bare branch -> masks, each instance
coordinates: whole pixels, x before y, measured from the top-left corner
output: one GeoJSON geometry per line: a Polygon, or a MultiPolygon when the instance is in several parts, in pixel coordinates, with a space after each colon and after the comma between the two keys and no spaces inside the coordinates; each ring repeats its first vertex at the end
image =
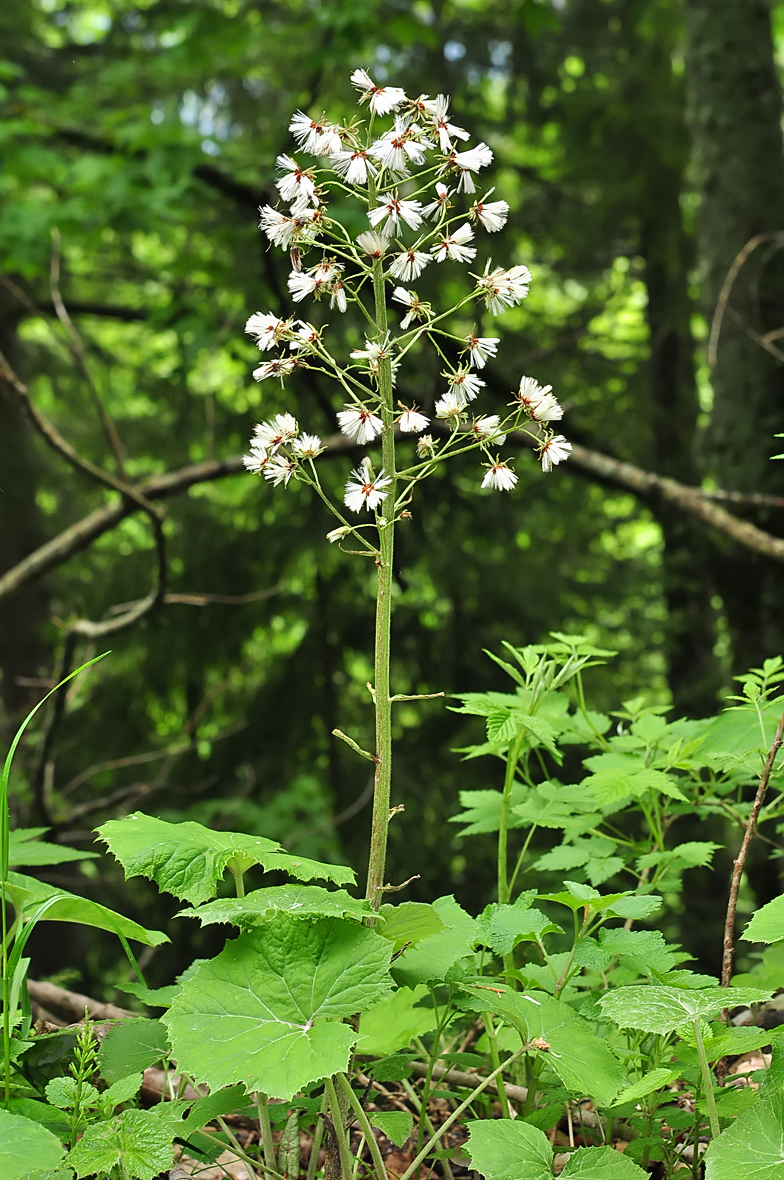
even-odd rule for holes
{"type": "Polygon", "coordinates": [[[123,448],[113,421],[106,408],[95,384],[87,362],[84,346],[80,336],[73,324],[63,301],[59,286],[61,255],[61,239],[59,231],[55,226],[51,230],[53,247],[50,265],[50,287],[53,303],[57,316],[65,331],[69,349],[84,379],[90,393],[96,412],[116,461],[122,480],[126,479],[123,448]]]}
{"type": "Polygon", "coordinates": [[[772,769],[784,739],[784,714],[782,714],[777,726],[772,744],[768,752],[760,779],[739,852],[734,862],[732,878],[726,914],[723,945],[721,986],[726,988],[730,985],[734,955],[734,930],[738,896],[749,847],[754,836],[759,814],[764,801],[772,769]]]}
{"type": "MultiPolygon", "coordinates": [[[[728,308],[729,297],[740,270],[750,255],[758,246],[767,241],[784,243],[784,231],[773,231],[759,234],[749,240],[737,254],[728,272],[721,289],[712,321],[707,357],[709,368],[714,368],[717,361],[718,348],[724,315],[728,308]]],[[[759,338],[758,342],[763,344],[763,338],[759,338]]]]}

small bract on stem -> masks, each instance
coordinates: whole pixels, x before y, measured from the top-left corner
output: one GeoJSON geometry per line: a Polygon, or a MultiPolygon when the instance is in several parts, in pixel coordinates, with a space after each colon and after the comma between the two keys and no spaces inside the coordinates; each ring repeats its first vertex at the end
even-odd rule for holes
{"type": "Polygon", "coordinates": [[[297,111],[289,124],[299,151],[316,159],[307,164],[286,153],[278,157],[277,191],[289,210],[266,206],[260,210],[260,227],[273,244],[290,251],[289,291],[294,304],[329,298],[330,308],[344,314],[353,305],[367,324],[365,345],[338,359],[323,330],[302,319],[259,313],[250,316],[245,327],[263,353],[278,350],[254,371],[255,380],[283,379],[304,368],[328,376],[339,385],[345,405],[336,413],[340,431],[359,446],[380,448],[380,462],[366,455],[350,473],[342,502],[352,517],[371,514],[369,525],[349,520],[321,486],[316,463],[324,448],[318,436],[303,432],[291,412],[281,413],[255,427],[245,468],[284,488],[294,479],[310,485],[339,522],[326,536],[347,552],[374,557],[377,574],[373,700],[376,732],[374,801],[366,897],[376,909],[383,899],[391,792],[393,698],[389,687],[394,533],[419,485],[446,460],[477,450],[483,458],[482,488],[512,492],[519,478],[498,452],[511,430],[527,432],[546,472],[569,456],[571,446],[552,426],[563,412],[551,390],[525,375],[505,412],[475,415],[470,408],[486,386],[478,373],[496,357],[500,338],[450,330],[464,307],[474,305],[478,317],[500,315],[526,298],[532,277],[527,266],[495,267],[488,256],[468,295],[447,308],[435,307],[409,288],[430,265],[474,265],[485,234],[502,230],[510,211],[506,200],[491,200],[494,188],[475,198],[480,173],[492,163],[493,151],[484,143],[457,151],[470,133],[450,121],[447,96],[408,98],[401,88],[378,85],[360,68],[350,78],[371,118],[339,123],[297,111]],[[442,425],[435,436],[425,433],[432,419],[418,407],[395,399],[398,371],[410,351],[424,340],[443,362],[444,389],[434,403],[433,414],[442,425]],[[357,200],[365,211],[369,228],[354,236],[328,209],[329,197],[338,194],[357,200]],[[403,447],[417,434],[414,453],[399,470],[396,455],[397,435],[403,447]],[[390,327],[389,313],[403,308],[398,327],[390,327]],[[379,120],[392,122],[379,133],[379,120]]]}

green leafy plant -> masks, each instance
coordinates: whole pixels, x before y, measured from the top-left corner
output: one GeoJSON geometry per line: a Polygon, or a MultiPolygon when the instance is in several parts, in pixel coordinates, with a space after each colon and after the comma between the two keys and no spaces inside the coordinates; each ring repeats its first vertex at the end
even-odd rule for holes
{"type": "Polygon", "coordinates": [[[277,486],[297,479],[312,488],[339,523],[328,539],[374,561],[377,570],[374,675],[375,752],[338,730],[334,733],[374,767],[374,800],[365,895],[357,898],[352,869],[296,856],[271,839],[135,814],[103,824],[97,833],[129,878],[141,876],[186,905],[178,917],[237,930],[217,955],[194,963],[166,988],[148,989],[128,941],[154,946],[165,938],[96,903],[11,871],[85,856],[39,842],[40,828],[10,833],[7,789],[12,759],[30,715],[14,740],[2,776],[0,855],[5,1110],[0,1111],[0,1179],[107,1176],[114,1180],[151,1180],[171,1166],[176,1152],[213,1164],[228,1147],[253,1176],[292,1180],[303,1172],[301,1131],[309,1138],[308,1180],[322,1171],[326,1180],[411,1180],[435,1169],[447,1180],[466,1161],[487,1180],[546,1180],[556,1174],[588,1180],[637,1180],[656,1162],[661,1176],[674,1177],[688,1160],[695,1180],[706,1129],[708,1180],[735,1180],[753,1138],[760,1174],[774,1174],[783,1135],[779,1034],[725,1022],[727,1009],[747,1006],[752,1017],[775,989],[784,924],[779,898],[754,917],[743,937],[768,945],[759,970],[719,981],[683,967],[689,958],[656,927],[667,899],[677,896],[690,869],[711,865],[717,843],[679,839],[679,820],[719,813],[744,833],[727,909],[731,968],[737,879],[756,824],[784,816],[780,744],[784,660],[774,659],[747,674],[731,708],[705,721],[667,720],[667,710],[634,697],[610,715],[589,708],[585,673],[614,655],[582,636],[554,633],[548,642],[487,654],[509,680],[506,691],[458,693],[453,711],[467,730],[464,759],[488,759],[488,789],[461,793],[457,840],[495,838],[497,899],[473,916],[448,893],[431,903],[388,903],[386,854],[392,795],[392,705],[409,698],[390,690],[393,538],[421,484],[451,457],[478,449],[486,458],[483,487],[510,491],[516,477],[491,451],[510,430],[525,430],[546,471],[568,456],[568,444],[550,428],[562,411],[550,392],[523,376],[509,414],[468,418],[498,340],[463,331],[459,315],[470,303],[494,315],[524,299],[531,275],[524,266],[485,269],[447,311],[435,311],[404,287],[429,263],[474,260],[474,229],[496,232],[507,218],[506,202],[474,200],[466,214],[450,212],[493,156],[485,145],[459,152],[444,96],[413,100],[357,71],[351,78],[372,111],[368,126],[294,115],[291,130],[318,162],[311,169],[283,155],[277,186],[291,210],[262,209],[262,225],[271,241],[292,250],[291,298],[326,297],[340,311],[354,302],[368,322],[368,340],[341,365],[326,346],[326,328],[257,313],[247,323],[261,350],[283,349],[255,372],[260,381],[309,367],[335,379],[347,399],[338,421],[351,443],[381,445],[381,466],[365,458],[350,477],[342,505],[361,520],[353,524],[325,493],[316,466],[322,444],[284,413],[258,426],[245,465],[277,486]],[[138,978],[125,990],[162,1014],[35,1035],[26,985],[26,939],[41,920],[77,921],[118,934],[138,978]],[[413,406],[394,406],[396,368],[426,344],[435,349],[448,384],[433,427],[413,406]],[[772,1045],[772,1062],[759,1103],[722,1082],[725,1058],[772,1045]],[[160,1101],[146,1108],[138,1100],[148,1068],[161,1077],[160,1101]],[[406,311],[396,338],[389,332],[389,289],[406,311]],[[402,435],[416,433],[418,451],[397,467],[402,435]],[[372,227],[360,233],[343,207],[350,197],[372,227]],[[236,1117],[252,1118],[259,1140],[239,1140],[236,1117]],[[403,1166],[387,1164],[383,1143],[408,1149],[403,1166]],[[377,137],[375,121],[394,112],[395,125],[377,137]],[[320,261],[303,269],[303,257],[316,249],[320,261]]]}

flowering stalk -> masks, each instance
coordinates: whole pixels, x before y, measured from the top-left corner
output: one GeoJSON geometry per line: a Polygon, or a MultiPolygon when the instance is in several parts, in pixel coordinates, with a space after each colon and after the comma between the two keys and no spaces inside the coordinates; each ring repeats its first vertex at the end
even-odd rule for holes
{"type": "Polygon", "coordinates": [[[363,69],[350,78],[372,115],[367,125],[355,119],[341,125],[297,111],[289,126],[301,150],[316,158],[310,167],[287,154],[279,155],[277,188],[289,211],[267,205],[261,211],[260,226],[272,243],[290,252],[289,292],[294,303],[327,300],[340,314],[354,308],[365,321],[366,346],[354,349],[345,362],[336,357],[322,327],[303,320],[256,312],[245,325],[262,353],[281,350],[254,370],[256,380],[284,379],[303,367],[336,381],[344,404],[336,414],[340,430],[359,447],[381,448],[381,468],[367,455],[352,472],[344,490],[343,507],[367,523],[352,523],[323,487],[315,464],[324,447],[316,435],[303,433],[291,412],[279,413],[256,427],[244,465],[276,486],[287,487],[292,479],[309,484],[338,521],[327,537],[349,553],[374,558],[377,569],[374,677],[375,755],[338,730],[333,731],[361,755],[375,761],[375,787],[366,897],[376,909],[383,898],[391,792],[393,702],[390,686],[392,583],[395,524],[404,516],[418,486],[444,461],[478,449],[485,458],[481,488],[511,493],[519,478],[498,452],[511,429],[529,433],[545,472],[568,457],[571,445],[551,428],[563,411],[550,389],[523,375],[510,404],[499,412],[476,416],[468,410],[486,386],[479,373],[496,355],[500,338],[465,332],[464,308],[475,303],[478,316],[498,316],[527,297],[531,276],[527,266],[494,267],[488,257],[471,290],[450,308],[435,307],[408,287],[430,266],[472,264],[480,247],[475,236],[502,230],[510,209],[504,200],[491,201],[492,188],[460,212],[461,194],[476,194],[475,178],[494,158],[486,143],[458,152],[456,144],[471,137],[450,121],[446,96],[409,98],[397,87],[378,87],[363,69]],[[397,373],[405,358],[427,343],[441,359],[446,386],[427,411],[394,400],[397,373]],[[362,203],[369,228],[354,236],[327,208],[330,194],[362,203]],[[400,441],[419,436],[401,471],[396,468],[396,431],[400,441]],[[374,137],[374,124],[390,115],[395,125],[374,137]],[[436,438],[426,433],[433,414],[445,428],[436,438]],[[396,303],[404,308],[397,332],[389,317],[396,303]],[[316,265],[305,265],[304,256],[315,250],[321,253],[316,265]]]}
{"type": "MultiPolygon", "coordinates": [[[[376,742],[376,762],[366,898],[376,910],[382,902],[391,796],[392,741],[392,706],[390,684],[392,590],[396,496],[394,411],[391,360],[385,357],[379,365],[379,389],[383,427],[381,434],[383,468],[392,480],[389,493],[383,503],[379,519],[379,553],[377,559],[377,574],[374,673],[374,695],[376,742]]],[[[387,332],[386,290],[381,259],[373,259],[373,284],[377,339],[384,340],[387,332]]]]}

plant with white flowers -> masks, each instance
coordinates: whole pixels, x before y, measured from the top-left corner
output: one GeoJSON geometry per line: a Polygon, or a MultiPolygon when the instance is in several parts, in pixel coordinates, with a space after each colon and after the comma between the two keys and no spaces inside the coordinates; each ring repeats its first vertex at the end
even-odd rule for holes
{"type": "Polygon", "coordinates": [[[277,189],[288,210],[264,206],[259,225],[272,243],[290,251],[292,266],[287,285],[294,303],[326,299],[340,314],[353,304],[366,322],[366,343],[343,359],[336,356],[323,331],[302,319],[257,313],[245,325],[262,353],[278,350],[253,372],[257,381],[286,377],[306,367],[338,383],[346,403],[336,416],[341,432],[359,446],[380,448],[380,459],[366,455],[348,478],[342,507],[334,503],[321,485],[316,462],[324,448],[319,437],[304,433],[289,412],[256,426],[245,467],[284,488],[294,478],[312,486],[339,522],[327,538],[375,560],[378,569],[374,699],[376,718],[376,751],[370,755],[340,733],[357,751],[375,762],[375,790],[367,898],[377,909],[383,896],[391,775],[391,706],[398,698],[390,694],[390,636],[392,569],[395,524],[406,514],[417,486],[446,460],[475,449],[485,458],[481,487],[510,492],[519,478],[498,451],[511,431],[523,431],[539,455],[545,472],[568,457],[572,446],[552,428],[563,412],[551,389],[524,375],[505,413],[475,414],[472,409],[486,384],[478,374],[496,356],[499,337],[455,334],[451,329],[459,312],[471,303],[480,315],[498,316],[527,297],[531,276],[528,266],[494,267],[488,256],[469,293],[445,310],[431,305],[409,287],[431,264],[475,265],[483,234],[502,230],[510,211],[506,200],[492,200],[493,188],[476,197],[478,177],[494,157],[486,143],[458,150],[470,135],[450,120],[446,96],[408,98],[401,88],[377,86],[362,68],[350,76],[371,116],[341,124],[297,112],[289,125],[300,151],[316,159],[305,164],[288,154],[279,155],[277,189]],[[395,399],[396,378],[408,355],[425,340],[442,360],[445,387],[430,416],[395,399]],[[360,202],[369,227],[355,236],[328,210],[328,197],[338,194],[360,202]],[[397,437],[407,452],[407,435],[420,436],[400,466],[396,452],[397,437]],[[403,310],[396,328],[390,323],[391,304],[403,310]]]}

